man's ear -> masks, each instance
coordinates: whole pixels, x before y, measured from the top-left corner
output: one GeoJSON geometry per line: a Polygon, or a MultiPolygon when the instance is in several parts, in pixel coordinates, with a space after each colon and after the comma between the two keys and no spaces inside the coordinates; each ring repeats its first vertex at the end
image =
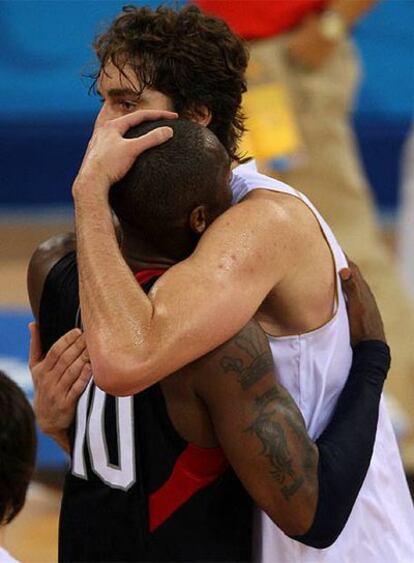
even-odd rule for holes
{"type": "Polygon", "coordinates": [[[205,230],[207,226],[206,213],[206,209],[204,205],[200,205],[193,209],[189,217],[189,225],[192,231],[199,235],[201,235],[205,230]]]}
{"type": "Polygon", "coordinates": [[[186,117],[191,120],[203,126],[208,127],[212,120],[212,114],[210,110],[206,106],[202,105],[194,108],[188,112],[186,117]]]}

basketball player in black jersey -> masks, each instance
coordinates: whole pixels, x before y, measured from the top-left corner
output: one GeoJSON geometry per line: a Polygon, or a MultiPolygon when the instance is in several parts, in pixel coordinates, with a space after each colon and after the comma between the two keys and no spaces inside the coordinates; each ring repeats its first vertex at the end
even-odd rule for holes
{"type": "MultiPolygon", "coordinates": [[[[353,366],[332,421],[315,444],[308,438],[300,412],[285,390],[276,382],[268,339],[253,320],[233,338],[214,351],[136,396],[116,398],[105,394],[90,381],[78,404],[76,418],[69,430],[72,465],[65,484],[60,527],[60,561],[246,561],[251,559],[253,502],[259,506],[289,535],[314,547],[325,547],[333,542],[345,524],[367,470],[375,436],[379,400],[389,361],[378,311],[372,309],[356,339],[377,339],[356,346],[353,366]]],[[[122,225],[122,252],[137,281],[147,290],[165,270],[190,254],[207,226],[232,203],[229,186],[230,162],[226,152],[211,131],[187,120],[168,123],[175,130],[172,140],[143,154],[123,181],[111,188],[111,203],[122,225]]],[[[74,331],[65,336],[66,344],[53,344],[68,330],[80,324],[76,261],[73,236],[47,242],[34,253],[29,269],[29,291],[33,312],[39,321],[43,351],[51,349],[42,365],[62,379],[73,377],[69,369],[81,374],[86,360],[84,346],[74,331]]],[[[128,133],[134,137],[153,128],[155,124],[144,124],[128,133]]]]}

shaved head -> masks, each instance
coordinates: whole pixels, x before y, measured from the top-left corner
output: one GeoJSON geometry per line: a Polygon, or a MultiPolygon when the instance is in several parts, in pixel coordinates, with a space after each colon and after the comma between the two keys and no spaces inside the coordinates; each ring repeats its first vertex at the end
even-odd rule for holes
{"type": "Polygon", "coordinates": [[[168,248],[181,238],[184,232],[189,230],[189,216],[194,209],[200,206],[205,206],[207,224],[211,223],[216,217],[227,209],[231,203],[231,192],[229,186],[231,161],[227,152],[211,130],[189,120],[164,120],[153,122],[146,122],[129,130],[125,136],[129,138],[138,137],[157,127],[167,125],[173,129],[174,135],[170,140],[156,147],[152,148],[140,155],[126,176],[110,189],[110,202],[123,227],[138,232],[154,245],[168,252],[168,248]]]}

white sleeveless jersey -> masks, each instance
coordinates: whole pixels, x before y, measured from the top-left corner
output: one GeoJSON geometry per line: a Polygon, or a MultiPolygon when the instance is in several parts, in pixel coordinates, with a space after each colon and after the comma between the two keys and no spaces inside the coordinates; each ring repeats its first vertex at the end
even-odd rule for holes
{"type": "MultiPolygon", "coordinates": [[[[414,563],[414,510],[404,473],[399,451],[384,401],[382,399],[374,452],[369,470],[349,519],[341,535],[331,547],[321,550],[305,546],[289,538],[260,510],[256,516],[255,561],[266,563],[322,562],[343,563],[414,563]]],[[[350,369],[352,356],[346,307],[338,273],[346,264],[346,258],[328,225],[306,197],[287,185],[257,172],[254,160],[234,168],[231,184],[234,204],[238,202],[252,189],[263,188],[288,194],[300,199],[312,210],[320,225],[334,257],[337,273],[338,300],[333,318],[321,328],[301,335],[269,338],[277,373],[280,381],[294,398],[302,413],[310,436],[315,440],[325,428],[331,416],[350,369]]]]}
{"type": "Polygon", "coordinates": [[[15,559],[4,549],[0,547],[0,563],[20,563],[15,559]]]}

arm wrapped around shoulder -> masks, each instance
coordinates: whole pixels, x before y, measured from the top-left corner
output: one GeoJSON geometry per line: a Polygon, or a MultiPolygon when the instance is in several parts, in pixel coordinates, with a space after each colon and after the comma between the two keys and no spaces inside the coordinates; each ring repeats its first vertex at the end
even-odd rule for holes
{"type": "Polygon", "coordinates": [[[381,395],[391,360],[389,346],[380,340],[363,341],[354,347],[352,367],[348,379],[340,396],[332,420],[316,442],[319,452],[318,476],[319,480],[319,493],[317,509],[313,523],[308,532],[300,536],[292,536],[295,540],[316,548],[326,548],[333,544],[345,526],[363,482],[370,463],[375,441],[381,395]]]}

